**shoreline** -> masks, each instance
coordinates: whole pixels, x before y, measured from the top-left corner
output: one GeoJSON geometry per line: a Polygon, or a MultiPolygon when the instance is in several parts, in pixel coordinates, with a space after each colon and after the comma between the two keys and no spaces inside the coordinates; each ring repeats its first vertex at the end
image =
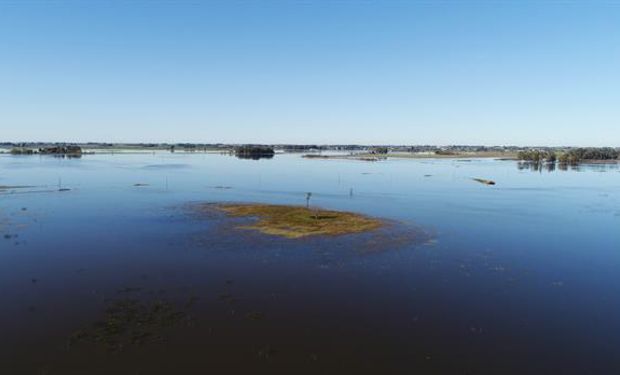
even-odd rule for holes
{"type": "Polygon", "coordinates": [[[330,159],[376,161],[392,159],[478,159],[490,159],[513,160],[518,161],[516,152],[483,152],[461,153],[444,154],[424,153],[413,153],[397,152],[399,153],[378,154],[366,153],[334,155],[310,154],[303,154],[301,158],[312,159],[330,159]]]}

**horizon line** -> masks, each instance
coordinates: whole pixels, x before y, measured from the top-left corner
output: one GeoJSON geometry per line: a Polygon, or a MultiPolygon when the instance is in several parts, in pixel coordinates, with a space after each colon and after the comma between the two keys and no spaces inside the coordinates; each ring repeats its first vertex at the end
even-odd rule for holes
{"type": "Polygon", "coordinates": [[[620,146],[607,145],[603,146],[579,145],[555,145],[557,146],[538,144],[484,144],[462,143],[464,144],[452,143],[441,144],[433,143],[410,143],[412,144],[381,143],[294,143],[280,142],[276,143],[254,142],[150,142],[127,142],[123,141],[119,142],[99,141],[79,141],[75,142],[67,141],[0,141],[0,145],[56,144],[97,145],[220,145],[227,146],[250,145],[287,146],[317,146],[321,147],[340,146],[352,146],[375,147],[379,146],[390,147],[481,147],[494,148],[498,147],[507,148],[523,148],[527,147],[532,148],[620,148],[620,146]]]}

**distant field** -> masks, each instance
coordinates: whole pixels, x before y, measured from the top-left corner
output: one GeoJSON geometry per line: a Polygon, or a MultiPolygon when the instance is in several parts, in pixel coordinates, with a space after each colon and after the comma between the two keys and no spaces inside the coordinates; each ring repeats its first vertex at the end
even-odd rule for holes
{"type": "Polygon", "coordinates": [[[414,153],[400,152],[385,154],[376,154],[368,153],[348,154],[332,155],[310,154],[304,155],[305,158],[336,159],[347,159],[373,161],[393,158],[402,159],[459,159],[482,158],[488,158],[517,159],[517,152],[502,152],[492,151],[490,152],[458,152],[447,154],[425,153],[414,153]]]}

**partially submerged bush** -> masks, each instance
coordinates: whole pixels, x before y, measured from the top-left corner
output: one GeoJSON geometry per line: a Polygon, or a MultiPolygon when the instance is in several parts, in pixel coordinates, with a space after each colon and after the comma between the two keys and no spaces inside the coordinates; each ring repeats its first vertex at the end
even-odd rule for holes
{"type": "Polygon", "coordinates": [[[82,156],[82,148],[79,146],[70,145],[68,146],[54,146],[50,147],[40,148],[39,151],[42,154],[65,155],[70,156],[82,156]]]}
{"type": "Polygon", "coordinates": [[[540,150],[526,150],[524,151],[520,151],[517,156],[519,160],[525,161],[536,162],[534,163],[543,162],[554,162],[558,159],[554,151],[540,150]]]}
{"type": "Polygon", "coordinates": [[[246,145],[235,148],[235,155],[240,158],[250,159],[271,158],[273,157],[275,153],[273,148],[269,146],[253,145],[246,145]]]}

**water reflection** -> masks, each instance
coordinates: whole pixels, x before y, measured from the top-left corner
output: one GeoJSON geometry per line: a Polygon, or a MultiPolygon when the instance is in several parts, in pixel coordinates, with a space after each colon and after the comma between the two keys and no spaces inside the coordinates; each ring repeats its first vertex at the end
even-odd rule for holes
{"type": "Polygon", "coordinates": [[[539,162],[521,161],[517,163],[517,168],[520,170],[528,170],[534,172],[553,172],[557,170],[564,171],[575,171],[577,172],[586,170],[603,172],[611,170],[619,170],[619,164],[614,162],[604,163],[590,163],[572,164],[566,163],[544,162],[539,162]]]}
{"type": "Polygon", "coordinates": [[[556,170],[556,163],[533,162],[524,161],[516,163],[519,170],[528,170],[534,172],[541,172],[543,171],[552,172],[556,170]]]}
{"type": "Polygon", "coordinates": [[[270,159],[274,158],[274,154],[236,154],[235,156],[239,159],[259,160],[260,159],[270,159]]]}

